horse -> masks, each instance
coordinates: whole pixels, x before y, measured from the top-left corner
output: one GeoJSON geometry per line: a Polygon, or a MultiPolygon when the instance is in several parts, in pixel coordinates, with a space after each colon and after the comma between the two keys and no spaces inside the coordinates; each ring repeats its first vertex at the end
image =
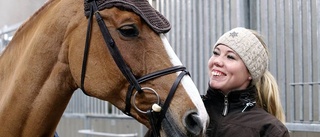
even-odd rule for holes
{"type": "Polygon", "coordinates": [[[83,1],[77,0],[49,0],[17,29],[12,40],[1,54],[0,59],[0,121],[1,125],[0,136],[11,137],[34,137],[53,136],[57,126],[73,94],[77,89],[81,88],[83,92],[89,96],[109,102],[150,129],[151,135],[165,137],[204,136],[206,127],[209,119],[198,91],[188,73],[172,49],[164,34],[169,31],[171,27],[167,20],[149,4],[147,0],[87,0],[83,1]]]}

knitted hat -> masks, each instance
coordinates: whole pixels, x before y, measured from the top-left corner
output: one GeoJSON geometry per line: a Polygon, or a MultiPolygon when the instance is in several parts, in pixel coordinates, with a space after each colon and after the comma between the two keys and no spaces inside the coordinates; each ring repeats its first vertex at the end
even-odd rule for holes
{"type": "MultiPolygon", "coordinates": [[[[171,26],[168,20],[161,14],[152,7],[147,0],[96,0],[97,5],[99,10],[102,10],[106,8],[117,7],[125,10],[132,11],[141,17],[156,33],[164,33],[168,32],[171,28],[171,26]]],[[[89,5],[86,0],[84,2],[84,6],[85,14],[88,18],[89,15],[89,9],[90,9],[89,5]]]]}
{"type": "Polygon", "coordinates": [[[266,49],[259,40],[250,30],[243,28],[238,27],[231,30],[227,32],[220,37],[216,43],[214,47],[218,46],[218,45],[222,44],[227,46],[233,50],[239,55],[249,71],[251,75],[252,79],[252,84],[255,84],[262,76],[265,72],[268,66],[268,57],[266,49]]]}

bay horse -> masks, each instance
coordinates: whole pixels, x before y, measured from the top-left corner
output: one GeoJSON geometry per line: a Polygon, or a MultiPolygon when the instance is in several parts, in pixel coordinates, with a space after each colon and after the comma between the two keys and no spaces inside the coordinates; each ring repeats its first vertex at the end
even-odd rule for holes
{"type": "Polygon", "coordinates": [[[57,126],[75,90],[81,88],[85,94],[103,100],[108,101],[127,114],[131,116],[151,130],[150,135],[166,137],[203,136],[207,125],[208,117],[198,91],[182,64],[173,51],[164,35],[171,27],[167,20],[159,13],[145,0],[49,0],[17,30],[12,40],[0,56],[0,137],[34,137],[53,136],[57,126]]]}

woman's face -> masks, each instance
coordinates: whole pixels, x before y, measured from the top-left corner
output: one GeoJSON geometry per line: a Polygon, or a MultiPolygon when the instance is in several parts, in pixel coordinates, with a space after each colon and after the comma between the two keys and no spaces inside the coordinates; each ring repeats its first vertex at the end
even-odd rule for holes
{"type": "Polygon", "coordinates": [[[217,45],[213,51],[213,55],[211,57],[208,62],[208,66],[209,70],[210,80],[209,84],[211,88],[218,89],[219,89],[226,94],[227,93],[233,90],[239,90],[247,88],[250,83],[251,79],[250,73],[248,71],[244,63],[238,54],[228,47],[224,45],[217,45]]]}

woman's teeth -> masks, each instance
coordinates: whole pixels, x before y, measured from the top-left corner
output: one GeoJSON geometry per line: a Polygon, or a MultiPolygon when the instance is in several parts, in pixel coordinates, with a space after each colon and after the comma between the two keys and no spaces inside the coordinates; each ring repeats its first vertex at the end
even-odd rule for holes
{"type": "Polygon", "coordinates": [[[212,74],[214,76],[219,76],[224,75],[222,73],[217,71],[213,71],[212,74]]]}

